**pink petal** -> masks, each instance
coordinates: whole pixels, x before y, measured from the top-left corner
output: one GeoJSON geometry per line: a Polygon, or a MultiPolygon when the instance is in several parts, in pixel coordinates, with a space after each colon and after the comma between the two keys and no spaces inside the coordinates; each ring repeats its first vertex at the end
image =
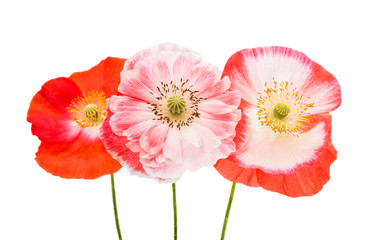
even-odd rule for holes
{"type": "Polygon", "coordinates": [[[182,163],[182,152],[183,146],[182,144],[180,131],[176,128],[170,128],[165,142],[164,144],[163,153],[164,157],[172,159],[175,163],[182,163]]]}
{"type": "Polygon", "coordinates": [[[198,64],[201,61],[200,58],[196,58],[196,55],[189,53],[185,53],[180,55],[174,60],[173,67],[172,66],[174,78],[173,79],[178,81],[183,78],[183,81],[190,79],[191,79],[192,70],[194,66],[198,64]]]}
{"type": "Polygon", "coordinates": [[[121,82],[118,88],[118,91],[128,96],[133,97],[146,102],[151,103],[155,102],[156,100],[154,96],[153,95],[154,91],[156,93],[157,89],[153,88],[154,84],[149,77],[139,75],[139,74],[131,70],[129,71],[122,71],[121,76],[121,82]]]}
{"type": "Polygon", "coordinates": [[[155,121],[151,120],[146,120],[148,121],[141,122],[137,124],[132,126],[123,132],[123,136],[125,136],[129,139],[127,140],[139,140],[144,133],[157,124],[155,121]]]}
{"type": "Polygon", "coordinates": [[[150,111],[140,111],[127,110],[123,111],[120,111],[115,113],[110,119],[110,125],[114,133],[120,136],[122,136],[124,131],[128,129],[133,126],[145,121],[150,120],[156,116],[150,111]]]}
{"type": "Polygon", "coordinates": [[[195,123],[194,123],[189,126],[200,136],[202,142],[201,147],[204,152],[211,152],[213,151],[221,145],[221,142],[218,136],[215,135],[212,130],[205,127],[199,124],[195,123]]]}
{"type": "MultiPolygon", "coordinates": [[[[204,118],[198,118],[200,119],[196,119],[196,123],[209,129],[218,137],[221,139],[224,139],[231,136],[235,134],[235,128],[237,124],[237,122],[224,121],[204,118]]],[[[240,111],[236,111],[230,114],[235,115],[236,115],[236,119],[240,117],[240,111]]]]}
{"type": "Polygon", "coordinates": [[[141,137],[139,142],[142,149],[152,155],[158,153],[163,147],[167,137],[168,131],[169,133],[169,128],[167,124],[163,124],[161,125],[157,125],[144,132],[141,137]]]}
{"type": "Polygon", "coordinates": [[[144,111],[151,111],[148,109],[149,105],[144,101],[142,101],[138,99],[127,96],[112,96],[109,100],[109,109],[114,113],[121,111],[129,110],[144,111]]]}
{"type": "Polygon", "coordinates": [[[132,173],[141,174],[147,176],[139,160],[139,154],[130,150],[127,146],[128,142],[127,137],[121,136],[116,135],[112,130],[109,123],[110,118],[112,114],[109,110],[107,116],[102,125],[100,129],[101,135],[100,139],[101,139],[107,151],[112,157],[120,162],[122,166],[128,168],[132,173]]]}
{"type": "Polygon", "coordinates": [[[199,111],[209,113],[214,113],[212,114],[219,112],[217,113],[223,114],[232,112],[237,109],[237,106],[234,106],[228,105],[218,100],[212,99],[206,99],[208,100],[203,100],[199,105],[199,111]]]}

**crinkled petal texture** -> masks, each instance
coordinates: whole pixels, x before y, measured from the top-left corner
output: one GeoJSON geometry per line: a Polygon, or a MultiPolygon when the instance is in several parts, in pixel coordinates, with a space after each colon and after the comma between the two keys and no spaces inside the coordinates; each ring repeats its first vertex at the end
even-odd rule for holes
{"type": "Polygon", "coordinates": [[[195,171],[201,167],[214,165],[218,159],[226,157],[235,150],[234,138],[236,125],[242,114],[237,109],[240,99],[238,91],[228,91],[231,82],[228,77],[220,79],[220,71],[215,67],[202,61],[200,56],[191,50],[172,44],[162,44],[155,47],[141,51],[126,61],[124,69],[121,74],[121,82],[118,96],[112,96],[109,103],[108,121],[104,121],[101,129],[103,142],[109,153],[133,173],[149,177],[166,182],[176,182],[186,170],[195,171]],[[184,107],[180,113],[173,115],[167,101],[174,97],[183,100],[184,107]]]}
{"type": "Polygon", "coordinates": [[[229,59],[224,69],[223,76],[228,76],[232,83],[231,89],[239,91],[242,98],[240,108],[242,112],[242,117],[236,128],[236,135],[235,140],[237,151],[226,159],[219,160],[215,166],[222,176],[229,180],[255,187],[261,186],[265,189],[281,193],[291,197],[310,196],[318,193],[329,179],[329,168],[336,158],[336,152],[331,141],[331,116],[327,113],[337,108],[341,102],[340,88],[336,78],[319,65],[311,60],[305,55],[295,50],[282,47],[264,47],[266,48],[246,49],[238,52],[229,59]],[[288,99],[294,102],[291,111],[298,105],[305,106],[298,112],[301,118],[288,115],[289,120],[296,119],[302,127],[294,134],[289,134],[278,131],[275,127],[270,126],[271,122],[263,124],[259,107],[264,101],[265,107],[275,103],[274,95],[279,99],[288,99]],[[264,89],[269,87],[283,95],[287,93],[295,97],[284,98],[264,89]],[[279,86],[280,83],[284,83],[279,89],[271,86],[279,86]],[[263,93],[267,93],[266,98],[260,98],[263,93]]]}
{"type": "Polygon", "coordinates": [[[33,98],[30,104],[27,117],[27,121],[32,124],[32,133],[38,137],[41,141],[36,157],[37,163],[45,170],[53,175],[65,178],[73,178],[94,179],[104,175],[113,173],[119,170],[121,166],[119,162],[112,158],[105,148],[100,139],[100,129],[101,123],[95,126],[83,127],[76,123],[70,115],[69,108],[72,102],[78,99],[82,99],[87,92],[96,91],[103,93],[105,97],[109,97],[113,94],[117,94],[117,88],[120,81],[120,73],[123,68],[125,60],[123,59],[109,57],[101,62],[96,66],[87,71],[83,72],[75,73],[68,78],[58,78],[50,80],[43,85],[41,89],[33,98]]]}

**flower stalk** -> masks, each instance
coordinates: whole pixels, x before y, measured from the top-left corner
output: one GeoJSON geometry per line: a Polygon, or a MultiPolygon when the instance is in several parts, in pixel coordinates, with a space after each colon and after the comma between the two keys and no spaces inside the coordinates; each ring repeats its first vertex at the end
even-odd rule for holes
{"type": "Polygon", "coordinates": [[[228,221],[229,216],[232,203],[234,195],[235,190],[236,182],[233,182],[232,185],[229,199],[226,211],[225,218],[224,222],[221,236],[221,240],[224,240],[225,236],[226,229],[228,221]]]}
{"type": "Polygon", "coordinates": [[[114,213],[116,226],[119,240],[122,240],[122,237],[120,229],[118,215],[116,199],[115,187],[114,178],[114,174],[111,174],[111,179],[112,193],[113,201],[114,213]]]}
{"type": "Polygon", "coordinates": [[[173,198],[173,202],[174,216],[174,240],[177,240],[177,213],[176,196],[176,187],[174,182],[172,185],[173,198]]]}

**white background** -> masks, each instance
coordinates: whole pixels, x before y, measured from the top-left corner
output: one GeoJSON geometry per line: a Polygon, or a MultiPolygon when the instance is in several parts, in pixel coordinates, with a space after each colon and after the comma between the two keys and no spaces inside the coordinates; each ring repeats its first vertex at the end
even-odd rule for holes
{"type": "MultiPolygon", "coordinates": [[[[365,159],[364,155],[365,85],[365,41],[364,32],[365,16],[361,1],[205,1],[102,1],[1,1],[0,6],[0,67],[1,91],[0,95],[1,147],[0,178],[0,240],[25,239],[49,240],[117,239],[114,220],[109,175],[92,181],[64,179],[50,175],[38,166],[34,159],[39,143],[38,139],[31,135],[30,124],[26,122],[26,113],[31,99],[45,81],[56,77],[68,76],[74,72],[87,70],[108,56],[127,58],[140,50],[162,42],[174,42],[191,48],[201,53],[206,61],[223,68],[228,57],[240,49],[274,45],[290,47],[302,51],[337,77],[342,89],[343,104],[333,114],[333,142],[338,151],[338,158],[331,168],[331,179],[320,193],[312,197],[294,199],[258,188],[250,188],[238,183],[227,230],[226,240],[297,239],[365,239],[364,223],[365,209],[364,183],[365,159]]],[[[173,240],[173,219],[171,185],[131,176],[123,169],[115,175],[121,229],[124,240],[173,240]]],[[[217,173],[214,168],[206,168],[194,173],[186,173],[177,184],[179,240],[210,240],[219,239],[231,184],[217,173]]]]}

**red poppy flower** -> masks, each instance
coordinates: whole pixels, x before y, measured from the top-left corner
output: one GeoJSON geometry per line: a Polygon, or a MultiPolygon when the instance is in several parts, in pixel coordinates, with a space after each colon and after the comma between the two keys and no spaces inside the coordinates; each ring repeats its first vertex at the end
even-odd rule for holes
{"type": "Polygon", "coordinates": [[[103,144],[99,138],[100,134],[99,128],[105,119],[107,103],[107,98],[114,94],[117,94],[120,81],[120,74],[124,65],[125,59],[114,58],[108,57],[96,66],[87,71],[74,73],[68,78],[63,77],[50,80],[43,85],[41,89],[33,98],[30,104],[27,117],[27,121],[32,123],[32,133],[42,140],[35,158],[38,164],[45,170],[51,174],[65,178],[75,178],[94,179],[107,174],[112,174],[119,170],[121,166],[118,161],[114,160],[106,150],[103,144]]]}
{"type": "Polygon", "coordinates": [[[341,104],[341,94],[339,85],[335,77],[318,64],[314,62],[302,53],[292,49],[281,47],[264,47],[266,48],[244,49],[231,56],[224,69],[223,76],[228,76],[232,81],[231,89],[239,91],[242,99],[241,103],[242,117],[237,126],[235,140],[237,151],[227,158],[218,161],[215,167],[228,180],[256,187],[260,186],[265,189],[293,197],[302,196],[309,196],[317,193],[330,178],[329,171],[330,166],[336,158],[336,152],[331,141],[331,116],[328,114],[341,104]]]}

